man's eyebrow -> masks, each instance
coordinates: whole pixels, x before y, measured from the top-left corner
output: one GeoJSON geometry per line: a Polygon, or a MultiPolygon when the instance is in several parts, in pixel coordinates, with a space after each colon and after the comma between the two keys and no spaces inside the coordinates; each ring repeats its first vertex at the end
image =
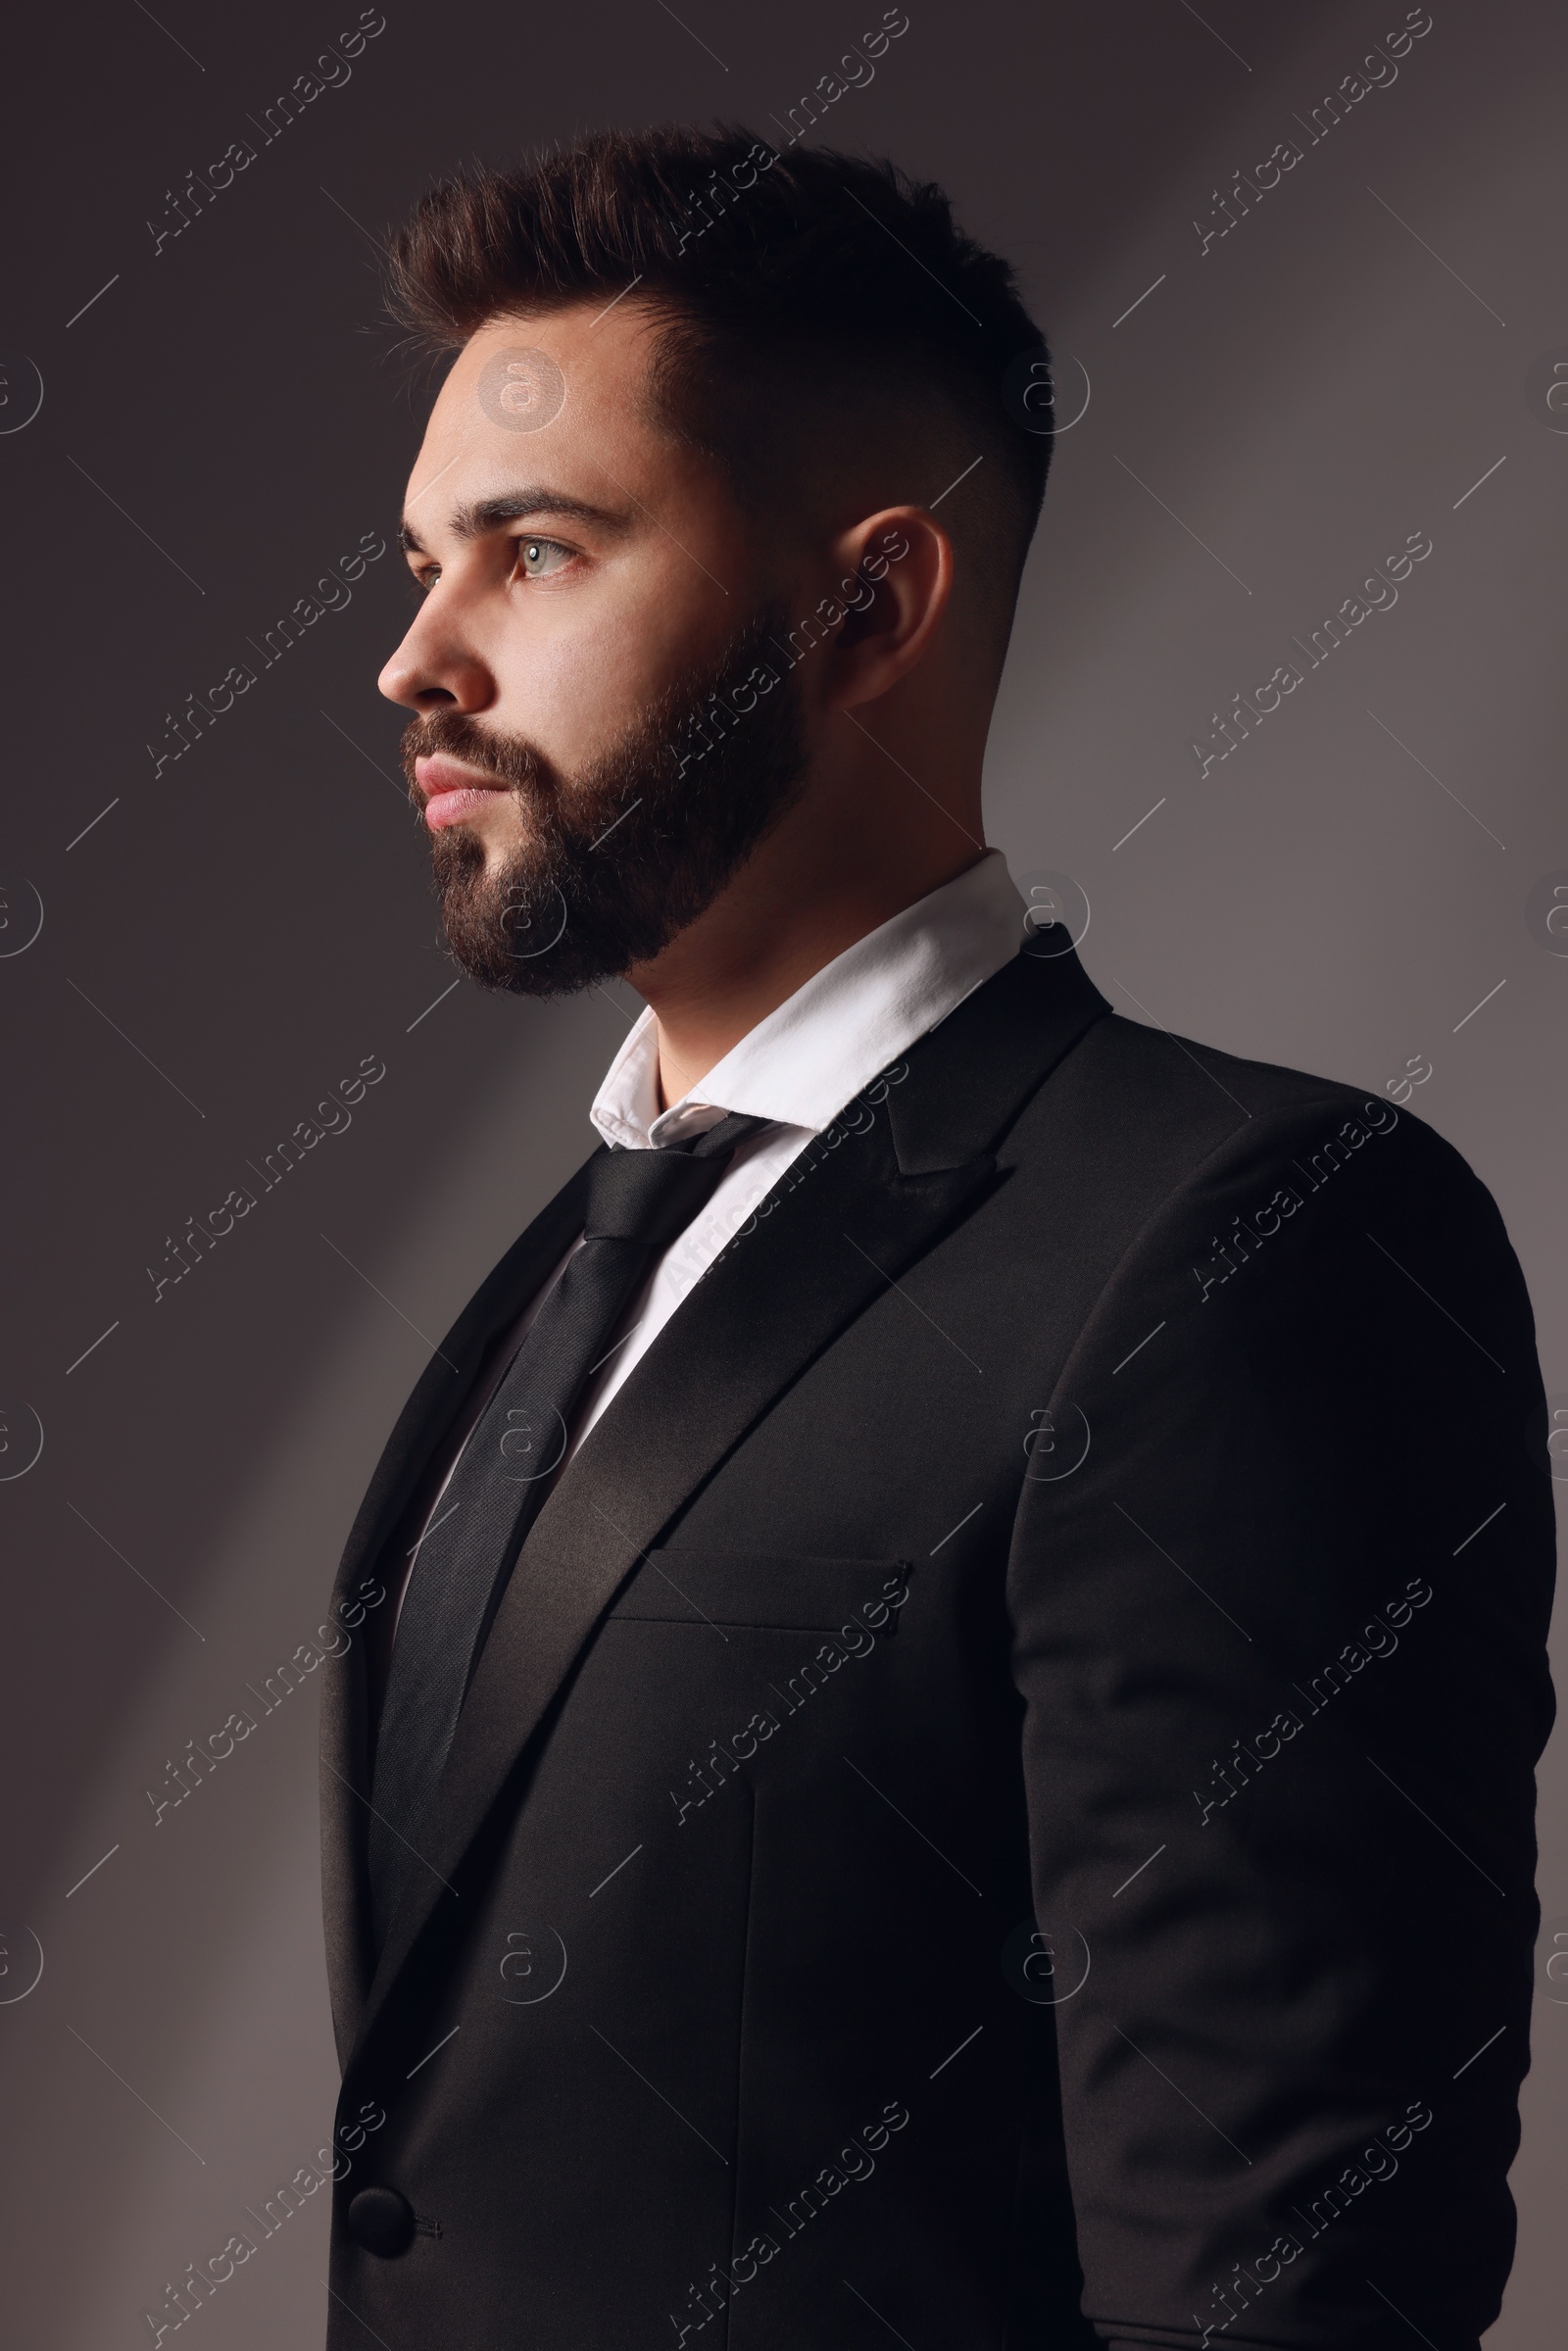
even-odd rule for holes
{"type": "MultiPolygon", "coordinates": [[[[459,542],[474,541],[526,516],[549,514],[590,523],[615,532],[631,528],[631,518],[544,485],[532,485],[516,491],[481,500],[457,508],[449,519],[449,530],[459,542]]],[[[403,553],[424,555],[427,551],[406,520],[399,526],[398,541],[403,553]]]]}

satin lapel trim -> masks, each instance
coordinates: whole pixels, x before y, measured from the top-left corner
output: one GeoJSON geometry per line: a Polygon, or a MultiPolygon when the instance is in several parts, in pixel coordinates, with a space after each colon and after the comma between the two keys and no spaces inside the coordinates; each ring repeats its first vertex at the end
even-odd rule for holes
{"type": "MultiPolygon", "coordinates": [[[[332,1612],[380,1555],[428,1462],[472,1389],[492,1338],[519,1313],[581,1228],[589,1161],[549,1202],[491,1272],[432,1355],[387,1441],[349,1537],[333,1589],[332,1612]]],[[[323,1899],[329,1979],[341,2056],[356,2038],[370,1982],[365,1839],[369,1770],[365,1641],[356,1639],[323,1689],[320,1734],[323,1899]]]]}
{"type": "Polygon", "coordinates": [[[1112,1011],[1070,951],[1053,957],[1022,953],[957,1005],[907,1056],[910,1081],[888,1088],[887,1105],[900,1166],[906,1175],[951,1166],[997,1143],[1026,1102],[1090,1027],[1112,1011]]]}
{"type": "Polygon", "coordinates": [[[885,1118],[858,1104],[864,1125],[802,1177],[799,1189],[714,1264],[629,1377],[543,1508],[518,1556],[460,1720],[449,1761],[418,1843],[429,1870],[417,1872],[378,1967],[365,2017],[368,2032],[420,1932],[452,1880],[507,1777],[620,1584],[676,1511],[781,1392],[995,1177],[989,1153],[956,1169],[910,1178],[900,1176],[885,1118]]]}

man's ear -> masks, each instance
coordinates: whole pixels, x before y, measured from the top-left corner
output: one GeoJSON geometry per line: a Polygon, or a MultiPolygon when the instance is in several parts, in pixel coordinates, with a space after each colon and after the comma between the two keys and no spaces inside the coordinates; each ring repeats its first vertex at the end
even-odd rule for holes
{"type": "Polygon", "coordinates": [[[833,551],[841,570],[835,599],[845,613],[833,644],[831,671],[823,698],[828,709],[847,710],[881,698],[922,659],[948,607],[956,571],[951,539],[926,509],[904,505],[880,511],[839,536],[833,551]]]}

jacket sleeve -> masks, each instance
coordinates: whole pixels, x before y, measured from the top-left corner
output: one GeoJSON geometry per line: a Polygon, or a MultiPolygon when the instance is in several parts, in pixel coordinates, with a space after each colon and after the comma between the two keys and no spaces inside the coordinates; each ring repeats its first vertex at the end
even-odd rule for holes
{"type": "Polygon", "coordinates": [[[1252,1121],[1167,1198],[1107,1283],[1063,1371],[1019,1500],[1009,1570],[1036,1907],[1057,2028],[1064,2129],[1088,2315],[1107,2344],[1402,2351],[1424,2336],[1445,2351],[1471,2351],[1498,2310],[1515,2235],[1506,2174],[1518,2140],[1517,2090],[1527,2065],[1535,1905],[1534,1767],[1552,1720],[1544,1649],[1553,1559],[1551,1492],[1530,1305],[1496,1207],[1457,1155],[1418,1120],[1338,1095],[1252,1121]]]}

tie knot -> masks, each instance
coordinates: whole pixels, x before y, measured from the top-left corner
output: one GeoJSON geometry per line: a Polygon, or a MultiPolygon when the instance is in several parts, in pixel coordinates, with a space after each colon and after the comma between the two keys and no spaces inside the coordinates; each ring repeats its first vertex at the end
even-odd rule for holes
{"type": "Polygon", "coordinates": [[[667,1247],[691,1223],[714,1192],[740,1140],[768,1122],[757,1117],[733,1112],[695,1141],[643,1151],[611,1150],[590,1163],[584,1232],[586,1241],[601,1238],[634,1242],[654,1250],[667,1247]]]}

